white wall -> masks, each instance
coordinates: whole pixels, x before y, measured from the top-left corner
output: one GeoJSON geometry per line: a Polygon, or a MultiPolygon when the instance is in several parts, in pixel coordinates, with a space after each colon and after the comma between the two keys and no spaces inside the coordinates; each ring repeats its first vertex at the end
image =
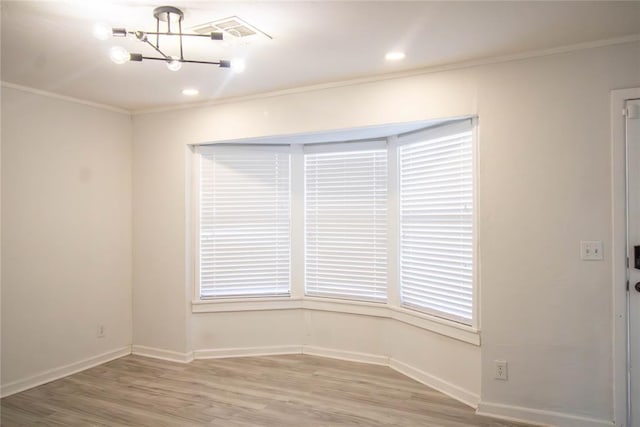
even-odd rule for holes
{"type": "Polygon", "coordinates": [[[293,310],[277,310],[272,312],[254,311],[213,313],[199,314],[192,324],[193,348],[198,358],[200,353],[207,352],[214,356],[216,352],[224,354],[235,354],[236,349],[264,349],[270,347],[286,348],[300,346],[303,342],[306,328],[302,311],[295,309],[293,310]]]}
{"type": "Polygon", "coordinates": [[[132,127],[131,116],[4,87],[2,94],[2,391],[11,392],[125,351],[131,345],[131,294],[132,280],[131,207],[132,127]],[[105,325],[106,337],[97,339],[98,324],[105,325]]]}
{"type": "MultiPolygon", "coordinates": [[[[226,337],[234,336],[233,322],[218,323],[209,315],[191,314],[188,302],[191,293],[186,252],[187,190],[186,144],[220,140],[315,131],[474,114],[480,117],[479,223],[482,348],[481,361],[469,350],[467,371],[451,372],[448,380],[464,382],[464,377],[471,376],[467,388],[479,389],[475,376],[481,378],[481,399],[487,411],[500,412],[499,405],[519,409],[519,415],[534,420],[543,410],[581,417],[594,422],[612,420],[612,356],[611,263],[607,255],[602,262],[586,262],[579,260],[579,240],[603,240],[606,255],[611,243],[611,183],[609,124],[609,90],[640,85],[640,44],[631,43],[543,57],[304,92],[170,112],[134,116],[134,343],[187,353],[197,346],[218,345],[219,340],[207,340],[203,333],[216,337],[223,332],[208,330],[224,326],[226,337]],[[493,380],[493,362],[496,358],[509,361],[509,382],[493,380]]],[[[430,372],[445,369],[458,344],[452,340],[421,337],[413,332],[398,332],[407,342],[393,350],[416,361],[420,354],[434,353],[421,358],[430,372]]],[[[347,346],[345,340],[330,339],[329,332],[317,330],[316,339],[347,346]]],[[[369,342],[372,351],[380,344],[369,342]]],[[[255,323],[264,319],[256,314],[255,323]]]]}
{"type": "Polygon", "coordinates": [[[179,353],[258,347],[303,346],[382,356],[405,363],[482,399],[481,410],[535,420],[552,420],[569,425],[603,424],[612,418],[612,337],[610,237],[611,220],[609,90],[640,85],[640,43],[629,43],[550,56],[274,96],[191,109],[134,116],[132,160],[130,116],[8,88],[2,89],[2,388],[19,387],[100,357],[114,354],[130,345],[133,321],[133,344],[179,353]],[[189,144],[221,140],[318,131],[465,115],[480,115],[479,219],[482,347],[478,347],[390,319],[317,311],[288,310],[192,314],[188,218],[189,144]],[[581,262],[577,253],[579,240],[603,240],[606,260],[599,262],[581,262]],[[495,358],[509,361],[509,382],[493,380],[495,358]],[[97,324],[106,325],[106,338],[96,338],[97,324]]]}
{"type": "MultiPolygon", "coordinates": [[[[279,309],[275,310],[202,313],[193,314],[191,334],[194,357],[199,358],[278,353],[304,353],[388,365],[408,374],[473,406],[477,406],[480,395],[480,348],[475,345],[445,336],[389,318],[366,314],[343,313],[316,308],[306,309],[279,309]]],[[[332,310],[341,308],[333,306],[332,310]]]]}

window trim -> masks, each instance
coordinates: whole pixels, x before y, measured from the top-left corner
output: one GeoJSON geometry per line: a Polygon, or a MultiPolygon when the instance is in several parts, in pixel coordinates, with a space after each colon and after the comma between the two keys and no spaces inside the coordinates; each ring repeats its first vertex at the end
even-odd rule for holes
{"type": "Polygon", "coordinates": [[[220,143],[218,144],[203,144],[191,146],[191,154],[192,158],[191,167],[192,168],[191,191],[192,203],[191,201],[193,230],[191,237],[193,240],[193,272],[192,272],[194,284],[193,289],[192,301],[205,302],[232,301],[240,299],[245,300],[254,300],[266,298],[272,300],[283,298],[290,298],[293,296],[292,281],[292,240],[291,232],[292,226],[291,221],[293,217],[292,206],[293,199],[292,178],[293,151],[291,150],[291,146],[284,144],[253,144],[249,143],[241,144],[234,144],[220,143]],[[275,152],[289,153],[289,222],[290,226],[289,245],[289,292],[280,294],[264,294],[240,296],[238,295],[203,298],[201,294],[200,285],[200,211],[200,154],[210,152],[215,152],[215,146],[222,147],[237,146],[241,146],[245,148],[258,147],[268,147],[275,152]]]}
{"type": "MultiPolygon", "coordinates": [[[[191,223],[187,228],[191,243],[187,245],[194,252],[188,253],[187,276],[192,284],[191,314],[198,315],[209,313],[255,311],[301,310],[324,311],[393,319],[435,333],[477,346],[481,345],[481,324],[479,316],[480,289],[479,214],[479,125],[477,116],[460,116],[441,121],[430,127],[425,120],[424,125],[433,129],[462,120],[471,120],[472,125],[473,163],[473,229],[474,270],[473,277],[473,316],[471,326],[439,317],[425,312],[400,306],[399,269],[399,199],[397,153],[397,134],[385,138],[387,142],[388,182],[388,263],[387,303],[339,299],[304,295],[304,254],[296,248],[304,250],[304,163],[303,144],[278,144],[290,146],[291,152],[290,176],[291,208],[291,229],[290,296],[225,298],[200,300],[199,295],[198,270],[199,247],[197,235],[199,229],[197,204],[199,175],[196,146],[218,144],[212,142],[189,145],[187,162],[191,170],[190,188],[187,215],[191,223]]],[[[252,144],[268,141],[263,138],[250,138],[237,141],[222,141],[218,143],[252,144]]],[[[269,143],[276,143],[278,138],[268,138],[269,143]]],[[[289,136],[286,141],[290,143],[293,137],[289,136]]]]}
{"type": "Polygon", "coordinates": [[[305,297],[315,298],[316,297],[339,300],[371,302],[377,304],[386,304],[390,293],[388,279],[389,250],[390,244],[388,234],[388,225],[391,221],[388,214],[389,202],[388,188],[389,176],[389,150],[387,138],[377,139],[308,145],[303,145],[303,187],[301,197],[303,201],[304,211],[303,215],[304,225],[303,267],[304,273],[303,293],[305,297]],[[386,173],[385,204],[386,209],[385,216],[385,221],[380,223],[386,223],[385,230],[387,243],[380,254],[384,253],[384,267],[386,271],[384,287],[384,298],[367,297],[347,294],[323,292],[319,290],[314,291],[307,288],[307,267],[308,231],[309,219],[307,213],[308,196],[307,192],[308,178],[306,167],[307,155],[343,154],[347,155],[362,152],[379,152],[384,153],[384,157],[386,173]]]}
{"type": "Polygon", "coordinates": [[[192,314],[199,315],[210,313],[216,313],[297,310],[304,310],[330,312],[380,318],[392,319],[418,328],[477,346],[481,345],[481,332],[476,328],[421,312],[388,304],[353,300],[347,300],[319,297],[304,296],[300,298],[274,297],[266,298],[253,298],[192,301],[192,314]]]}
{"type": "Polygon", "coordinates": [[[397,157],[394,169],[397,192],[395,199],[398,205],[395,220],[398,226],[397,247],[397,288],[399,295],[398,306],[406,310],[414,311],[453,322],[459,323],[464,326],[468,326],[476,330],[479,329],[478,309],[479,299],[479,262],[478,215],[479,205],[478,190],[479,186],[478,165],[479,158],[478,143],[478,117],[473,117],[444,123],[431,127],[399,135],[395,145],[395,153],[397,157]],[[400,223],[400,159],[398,155],[398,148],[405,145],[421,142],[426,134],[430,138],[437,138],[461,131],[471,130],[471,147],[472,157],[471,162],[472,184],[472,262],[473,260],[471,277],[472,287],[472,300],[471,321],[468,325],[462,321],[444,317],[428,309],[402,303],[401,296],[401,289],[400,248],[401,244],[400,223]]]}

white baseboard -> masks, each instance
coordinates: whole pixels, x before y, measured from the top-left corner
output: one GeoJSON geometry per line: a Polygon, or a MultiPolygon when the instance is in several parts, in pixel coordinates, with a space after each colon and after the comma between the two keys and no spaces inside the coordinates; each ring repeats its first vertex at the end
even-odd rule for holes
{"type": "Polygon", "coordinates": [[[96,366],[127,355],[131,354],[131,346],[126,346],[119,349],[111,351],[87,358],[80,361],[56,368],[51,369],[24,379],[15,381],[2,385],[0,389],[0,396],[4,397],[44,384],[70,375],[96,366]]]}
{"type": "Polygon", "coordinates": [[[578,415],[480,401],[479,395],[398,360],[386,356],[350,351],[339,350],[307,345],[289,345],[235,348],[207,349],[184,353],[137,345],[132,345],[108,352],[57,368],[51,369],[33,376],[2,385],[0,389],[0,397],[4,397],[56,380],[130,354],[143,356],[183,363],[188,363],[195,359],[200,359],[295,354],[304,354],[365,363],[387,366],[419,382],[437,390],[478,410],[475,412],[479,415],[546,426],[571,427],[611,427],[615,424],[610,420],[597,419],[578,415]]]}
{"type": "Polygon", "coordinates": [[[168,350],[161,349],[139,345],[133,345],[132,348],[131,353],[135,355],[143,356],[148,357],[180,363],[189,363],[194,359],[193,352],[182,353],[168,350]]]}
{"type": "Polygon", "coordinates": [[[350,351],[338,350],[314,346],[304,345],[302,348],[302,353],[308,355],[312,355],[336,359],[371,364],[389,366],[389,357],[372,354],[350,351]]]}
{"type": "Polygon", "coordinates": [[[565,413],[528,408],[488,402],[480,402],[476,413],[479,415],[508,420],[513,421],[517,421],[544,426],[571,427],[611,427],[615,425],[612,420],[608,420],[598,419],[565,413]]]}
{"type": "Polygon", "coordinates": [[[478,395],[407,364],[385,356],[367,353],[332,349],[322,347],[306,345],[289,345],[287,346],[277,346],[255,347],[212,349],[195,350],[193,353],[194,359],[205,359],[270,355],[293,354],[301,354],[318,356],[349,361],[386,366],[391,368],[419,382],[437,390],[476,409],[480,400],[478,395]]]}
{"type": "Polygon", "coordinates": [[[195,350],[193,353],[194,359],[207,359],[220,358],[241,357],[264,356],[275,355],[298,354],[302,353],[302,345],[282,345],[280,346],[246,347],[238,348],[205,349],[201,350],[195,350]]]}
{"type": "Polygon", "coordinates": [[[479,395],[451,383],[433,375],[393,358],[389,358],[388,366],[397,371],[425,385],[441,392],[473,408],[477,408],[480,400],[479,395]]]}

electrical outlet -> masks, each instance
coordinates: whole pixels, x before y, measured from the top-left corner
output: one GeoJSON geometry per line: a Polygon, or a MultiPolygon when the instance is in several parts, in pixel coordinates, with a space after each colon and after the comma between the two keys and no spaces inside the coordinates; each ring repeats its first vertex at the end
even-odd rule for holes
{"type": "Polygon", "coordinates": [[[508,379],[508,365],[507,361],[501,360],[494,360],[495,372],[494,378],[498,380],[507,381],[508,379]]]}
{"type": "Polygon", "coordinates": [[[104,338],[106,335],[106,329],[104,325],[103,324],[99,324],[97,327],[97,338],[104,338]]]}

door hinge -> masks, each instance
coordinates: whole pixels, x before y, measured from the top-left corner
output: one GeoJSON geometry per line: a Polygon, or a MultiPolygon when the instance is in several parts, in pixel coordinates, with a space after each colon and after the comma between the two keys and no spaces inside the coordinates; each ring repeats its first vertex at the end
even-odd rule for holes
{"type": "Polygon", "coordinates": [[[629,280],[627,280],[626,283],[626,290],[628,293],[630,289],[629,284],[629,280]]]}

